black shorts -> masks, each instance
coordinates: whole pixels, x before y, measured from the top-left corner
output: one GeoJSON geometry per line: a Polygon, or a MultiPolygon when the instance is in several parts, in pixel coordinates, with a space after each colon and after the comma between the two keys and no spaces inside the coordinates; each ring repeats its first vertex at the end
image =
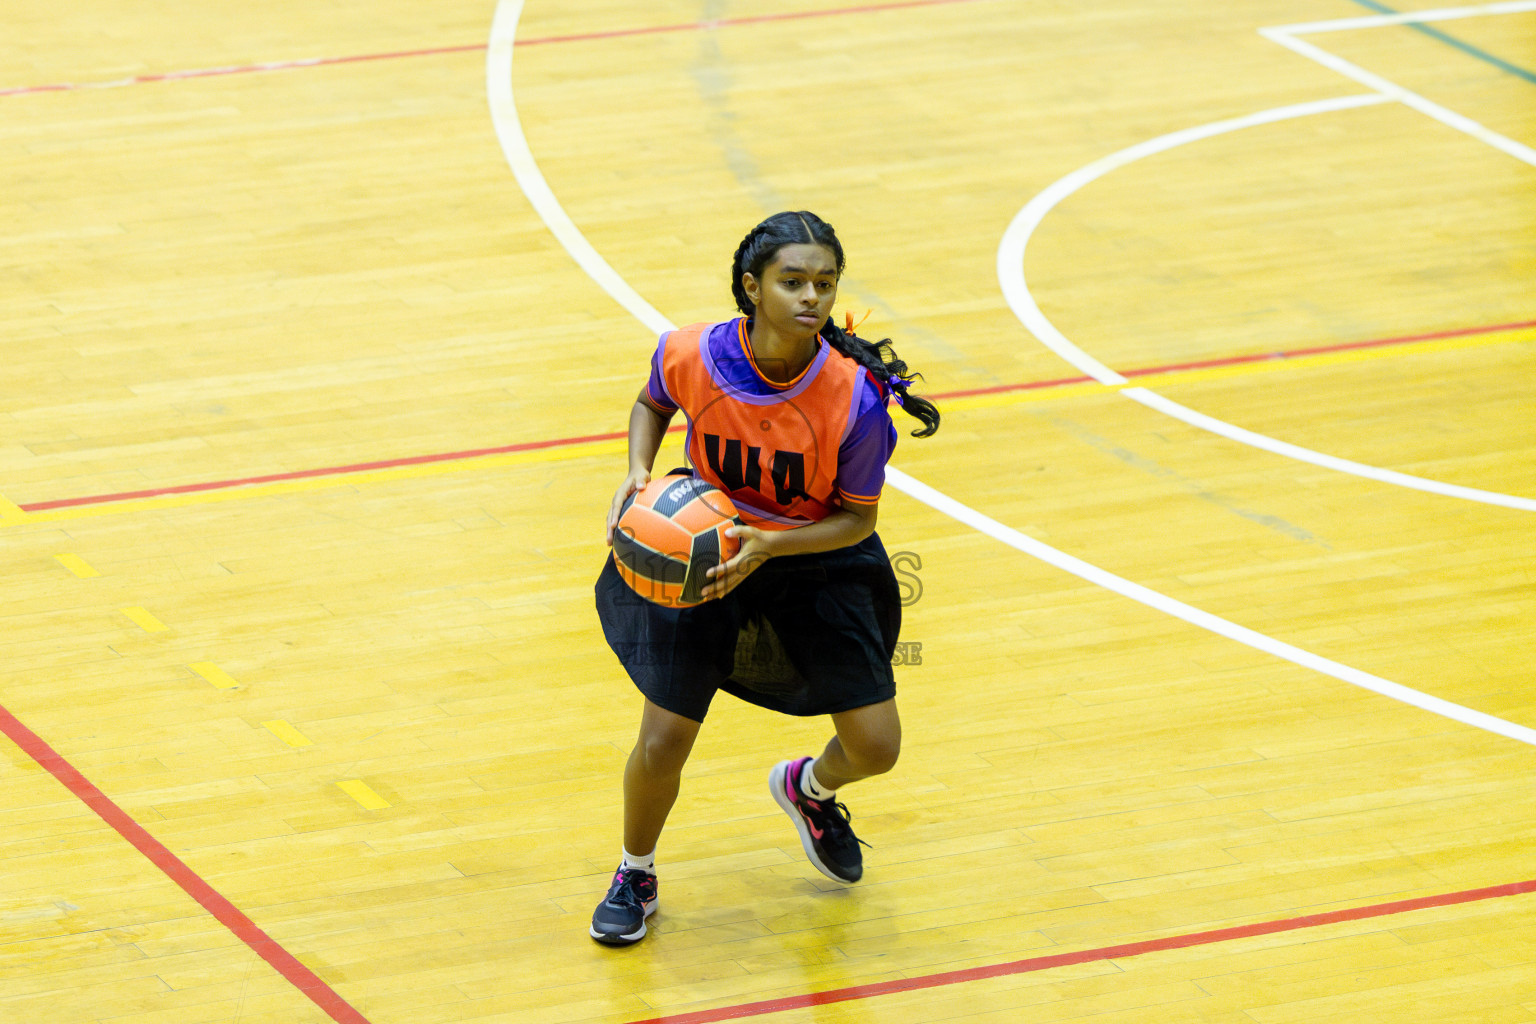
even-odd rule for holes
{"type": "Polygon", "coordinates": [[[829,552],[769,559],[726,597],[676,610],[645,601],[624,583],[609,556],[596,583],[596,602],[605,637],[639,690],[658,707],[702,723],[717,689],[767,709],[802,716],[830,714],[886,701],[896,694],[891,662],[900,630],[901,608],[899,588],[880,539],[874,534],[858,544],[829,552]]]}

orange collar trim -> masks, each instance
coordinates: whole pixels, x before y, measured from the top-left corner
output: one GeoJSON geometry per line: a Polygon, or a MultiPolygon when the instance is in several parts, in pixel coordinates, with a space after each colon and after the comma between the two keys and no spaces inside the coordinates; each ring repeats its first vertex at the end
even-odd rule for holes
{"type": "Polygon", "coordinates": [[[792,380],[785,382],[776,381],[766,377],[759,368],[746,327],[747,318],[743,317],[738,320],[738,337],[744,353],[758,378],[771,387],[780,390],[787,390],[794,387],[801,382],[816,363],[816,358],[825,342],[818,333],[817,340],[817,349],[804,369],[792,380]]]}

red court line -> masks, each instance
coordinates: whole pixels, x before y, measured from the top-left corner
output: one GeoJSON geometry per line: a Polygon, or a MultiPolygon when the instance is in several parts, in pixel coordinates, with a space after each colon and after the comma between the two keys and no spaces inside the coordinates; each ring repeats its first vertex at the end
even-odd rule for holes
{"type": "Polygon", "coordinates": [[[221,67],[182,70],[162,73],[131,76],[127,78],[85,83],[61,83],[0,89],[0,97],[28,95],[51,92],[67,92],[119,88],[140,85],[206,78],[251,74],[365,62],[440,55],[485,50],[484,43],[434,48],[347,56],[308,58],[221,67]]]}
{"type": "Polygon", "coordinates": [[[1525,881],[1219,929],[1191,933],[1074,952],[1035,957],[1007,963],[792,996],[713,1009],[651,1018],[630,1024],[706,1024],[830,1004],[1048,970],[1064,966],[1131,957],[1153,952],[1176,950],[1253,937],[1290,932],[1332,924],[1390,916],[1423,909],[1457,905],[1536,892],[1536,879],[1525,881]]]}
{"type": "MultiPolygon", "coordinates": [[[[444,55],[485,50],[485,44],[466,44],[451,46],[346,56],[310,58],[132,76],[127,78],[92,83],[61,83],[0,89],[0,97],[113,88],[194,79],[249,74],[366,62],[444,55]]],[[[892,2],[819,10],[748,16],[657,26],[609,30],[514,40],[514,47],[586,42],[639,36],[710,30],[761,23],[874,13],[893,10],[983,2],[979,0],[896,0],[892,2]]]]}
{"type": "MultiPolygon", "coordinates": [[[[1406,336],[1400,336],[1312,347],[1218,358],[1118,371],[1128,379],[1189,370],[1215,368],[1300,358],[1316,355],[1406,345],[1421,342],[1512,331],[1536,327],[1536,320],[1481,326],[1406,336]]],[[[933,398],[953,398],[1031,390],[1094,382],[1093,378],[1085,376],[1028,382],[950,392],[933,398]]]]}
{"type": "Polygon", "coordinates": [[[527,442],[495,447],[424,455],[218,481],[205,482],[109,494],[52,500],[17,506],[24,511],[31,512],[181,494],[230,489],[267,483],[294,481],[309,478],[335,476],[420,465],[465,460],[494,455],[570,446],[591,442],[622,439],[627,436],[624,432],[609,433],[527,442]]]}
{"type": "MultiPolygon", "coordinates": [[[[552,439],[446,453],[439,453],[265,475],[19,504],[23,512],[36,512],[174,495],[224,490],[256,485],[472,459],[481,457],[623,439],[624,431],[552,439]]],[[[1121,375],[1132,378],[1178,371],[1293,359],[1320,354],[1412,344],[1418,342],[1488,334],[1536,327],[1535,320],[1303,348],[1127,370],[1121,375]]],[[[931,395],[934,400],[1028,391],[1093,382],[1091,377],[1081,376],[952,391],[931,395]]],[[[672,428],[671,433],[681,431],[681,426],[672,428]]]]}
{"type": "Polygon", "coordinates": [[[197,902],[339,1024],[368,1024],[366,1018],[171,852],[47,744],[5,708],[0,705],[0,729],[30,757],[44,768],[197,902]]]}

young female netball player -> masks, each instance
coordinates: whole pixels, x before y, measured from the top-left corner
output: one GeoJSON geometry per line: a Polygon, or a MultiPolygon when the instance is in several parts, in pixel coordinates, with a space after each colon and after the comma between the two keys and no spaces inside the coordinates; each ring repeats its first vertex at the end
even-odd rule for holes
{"type": "Polygon", "coordinates": [[[594,912],[590,935],[600,942],[623,946],[642,939],[657,903],[656,844],[679,790],[680,775],[716,690],[791,716],[831,715],[835,733],[819,756],[782,761],[769,772],[770,793],[795,825],[810,861],[829,878],[852,883],[862,876],[860,845],[837,793],[847,784],[890,770],[900,751],[900,731],[891,661],[900,626],[899,588],[874,527],[886,468],[897,437],[886,407],[891,395],[923,425],[913,436],[932,435],[940,415],[931,403],[908,392],[907,370],[887,341],[869,343],[829,322],[844,266],[844,250],[830,226],[809,212],[785,212],[764,220],[741,241],[732,267],[732,289],[742,317],[663,334],[629,420],[629,471],[614,497],[607,523],[609,543],[624,500],[648,483],[663,435],[679,408],[688,422],[687,452],[693,472],[731,496],[745,524],[729,530],[741,541],[738,554],[710,572],[703,603],[675,610],[642,600],[626,586],[609,558],[595,587],[604,636],[645,698],[639,735],[624,772],[623,856],[607,895],[594,912]]]}

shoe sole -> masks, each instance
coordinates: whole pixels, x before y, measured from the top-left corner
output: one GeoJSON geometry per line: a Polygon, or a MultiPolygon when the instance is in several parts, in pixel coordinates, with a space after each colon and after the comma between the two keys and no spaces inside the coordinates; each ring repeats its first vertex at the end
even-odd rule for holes
{"type": "Polygon", "coordinates": [[[857,882],[862,875],[851,879],[837,874],[822,862],[815,849],[815,844],[804,817],[795,806],[787,791],[787,769],[790,762],[782,762],[771,769],[769,783],[771,795],[794,824],[801,840],[803,849],[810,863],[831,880],[845,884],[857,882]]]}

